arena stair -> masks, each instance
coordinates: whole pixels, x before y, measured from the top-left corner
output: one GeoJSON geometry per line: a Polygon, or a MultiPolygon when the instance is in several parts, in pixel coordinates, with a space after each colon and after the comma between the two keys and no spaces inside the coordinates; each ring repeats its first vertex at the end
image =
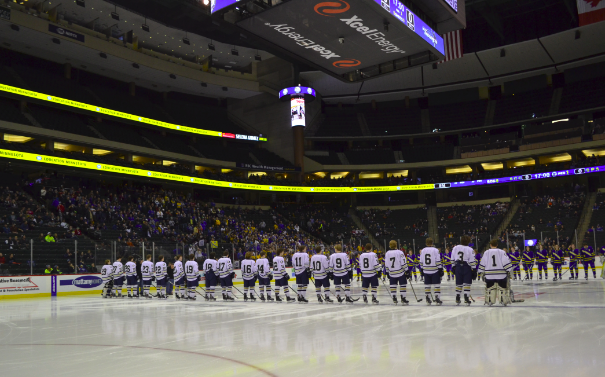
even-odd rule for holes
{"type": "Polygon", "coordinates": [[[352,220],[358,228],[363,230],[367,236],[374,248],[384,252],[386,251],[384,247],[380,242],[378,242],[374,236],[367,227],[363,224],[361,220],[357,215],[354,209],[350,207],[349,212],[349,214],[352,220]]]}
{"type": "Polygon", "coordinates": [[[492,236],[492,238],[496,238],[506,230],[514,217],[520,206],[520,201],[516,198],[512,198],[509,210],[506,215],[503,219],[501,223],[492,236]]]}
{"type": "MultiPolygon", "coordinates": [[[[596,202],[597,196],[597,192],[588,193],[586,198],[580,219],[578,223],[577,233],[578,235],[578,241],[583,242],[591,221],[593,212],[593,207],[596,202]]],[[[588,240],[588,244],[591,245],[593,240],[588,240]]],[[[576,247],[580,247],[577,244],[576,247]]]]}

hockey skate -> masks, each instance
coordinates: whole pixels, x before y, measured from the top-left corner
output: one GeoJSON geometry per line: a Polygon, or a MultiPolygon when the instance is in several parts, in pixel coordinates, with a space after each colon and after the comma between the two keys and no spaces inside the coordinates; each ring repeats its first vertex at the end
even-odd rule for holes
{"type": "Polygon", "coordinates": [[[545,274],[545,280],[548,280],[548,274],[545,274]]]}
{"type": "Polygon", "coordinates": [[[436,297],[435,300],[435,302],[437,306],[441,306],[443,302],[441,301],[439,297],[436,297]]]}
{"type": "Polygon", "coordinates": [[[341,303],[345,300],[340,296],[336,296],[336,298],[339,304],[340,303],[341,303]]]}
{"type": "Polygon", "coordinates": [[[461,299],[460,294],[457,294],[456,296],[456,300],[455,300],[457,305],[460,305],[461,303],[461,299]]]}
{"type": "Polygon", "coordinates": [[[409,305],[409,301],[404,297],[402,295],[401,300],[402,305],[409,305]]]}
{"type": "Polygon", "coordinates": [[[259,297],[262,302],[265,302],[266,300],[263,293],[261,293],[259,297]]]}
{"type": "Polygon", "coordinates": [[[333,303],[334,301],[327,296],[325,298],[325,302],[328,303],[333,303]]]}
{"type": "Polygon", "coordinates": [[[271,302],[275,301],[274,300],[271,296],[267,295],[267,301],[271,302]]]}
{"type": "Polygon", "coordinates": [[[541,273],[539,276],[539,280],[542,280],[542,276],[541,273]]]}
{"type": "Polygon", "coordinates": [[[138,299],[141,297],[139,296],[141,295],[137,294],[133,296],[133,298],[138,299]]]}
{"type": "Polygon", "coordinates": [[[574,280],[574,276],[573,275],[569,277],[569,280],[574,280]]]}
{"type": "Polygon", "coordinates": [[[256,297],[254,297],[251,293],[250,295],[250,299],[253,303],[254,302],[256,301],[256,297]]]}
{"type": "Polygon", "coordinates": [[[373,296],[372,299],[372,303],[376,305],[380,304],[379,303],[379,302],[376,297],[373,296]]]}
{"type": "Polygon", "coordinates": [[[354,300],[349,296],[347,296],[345,301],[348,303],[352,303],[351,304],[360,299],[354,300]]]}
{"type": "Polygon", "coordinates": [[[317,294],[317,298],[319,303],[323,303],[323,300],[320,294],[317,294]]]}
{"type": "Polygon", "coordinates": [[[300,299],[301,302],[304,303],[308,303],[309,301],[303,296],[301,296],[300,299]]]}
{"type": "Polygon", "coordinates": [[[229,301],[233,301],[235,300],[234,297],[233,297],[230,295],[226,295],[226,300],[229,301]]]}
{"type": "Polygon", "coordinates": [[[392,298],[394,305],[397,305],[398,303],[396,296],[393,296],[392,298]]]}
{"type": "Polygon", "coordinates": [[[284,301],[280,298],[279,294],[276,294],[275,301],[279,303],[279,302],[283,302],[284,301]]]}
{"type": "Polygon", "coordinates": [[[432,303],[432,301],[429,295],[426,295],[426,299],[425,297],[427,305],[431,305],[432,303]]]}
{"type": "Polygon", "coordinates": [[[288,304],[289,303],[297,301],[293,298],[289,297],[288,297],[286,299],[288,304]]]}
{"type": "Polygon", "coordinates": [[[196,301],[196,297],[194,296],[190,297],[187,299],[194,301],[196,301]]]}
{"type": "Polygon", "coordinates": [[[247,302],[248,301],[248,297],[246,293],[245,292],[243,298],[244,296],[244,301],[247,302]]]}
{"type": "Polygon", "coordinates": [[[152,296],[148,293],[146,293],[145,296],[146,299],[152,299],[152,296]]]}
{"type": "Polygon", "coordinates": [[[222,294],[223,301],[227,301],[227,297],[225,293],[222,294]]]}
{"type": "Polygon", "coordinates": [[[117,298],[122,299],[125,297],[120,293],[117,295],[117,298]]]}
{"type": "Polygon", "coordinates": [[[367,295],[364,294],[363,296],[363,300],[365,304],[369,304],[368,303],[367,295]]]}
{"type": "Polygon", "coordinates": [[[464,294],[464,303],[468,306],[472,305],[471,304],[471,302],[467,294],[464,294]]]}
{"type": "Polygon", "coordinates": [[[133,297],[129,292],[127,297],[130,299],[134,298],[133,297]]]}
{"type": "Polygon", "coordinates": [[[214,296],[210,296],[209,299],[209,301],[216,301],[216,298],[214,296]]]}

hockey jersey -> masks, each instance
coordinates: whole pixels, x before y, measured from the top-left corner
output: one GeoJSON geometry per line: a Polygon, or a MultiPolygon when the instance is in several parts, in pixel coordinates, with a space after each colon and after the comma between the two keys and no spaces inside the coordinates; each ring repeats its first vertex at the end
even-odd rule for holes
{"type": "Polygon", "coordinates": [[[524,265],[525,264],[529,264],[533,263],[534,257],[534,255],[532,251],[525,250],[524,252],[523,250],[523,257],[522,257],[524,265]]]}
{"type": "Polygon", "coordinates": [[[536,253],[536,262],[539,263],[544,263],[548,261],[548,255],[547,250],[541,249],[543,250],[537,250],[536,253]]]}
{"type": "Polygon", "coordinates": [[[108,265],[104,265],[101,270],[101,277],[103,281],[103,282],[107,282],[112,279],[113,266],[109,264],[108,265]]]}
{"type": "Polygon", "coordinates": [[[308,267],[309,269],[309,257],[307,253],[298,252],[293,255],[292,260],[293,262],[293,266],[297,275],[302,274],[308,267]]]}
{"type": "Polygon", "coordinates": [[[233,267],[230,258],[226,257],[222,257],[224,258],[220,258],[217,262],[218,266],[218,271],[220,278],[225,278],[229,276],[233,271],[233,267]]]}
{"type": "Polygon", "coordinates": [[[136,276],[137,271],[136,270],[136,265],[134,262],[130,261],[128,261],[125,266],[125,272],[126,276],[133,277],[131,276],[136,276]]]}
{"type": "Polygon", "coordinates": [[[246,259],[242,261],[241,266],[242,276],[244,280],[250,280],[254,279],[257,273],[257,269],[255,261],[251,259],[246,259]]]}
{"type": "Polygon", "coordinates": [[[330,256],[329,264],[335,276],[341,277],[346,275],[351,269],[350,263],[346,253],[340,252],[339,253],[335,253],[330,256]]]}
{"type": "Polygon", "coordinates": [[[467,263],[471,268],[475,268],[477,264],[476,257],[475,259],[474,251],[471,247],[463,245],[456,245],[452,250],[451,255],[451,259],[453,263],[457,265],[467,263]]]}
{"type": "Polygon", "coordinates": [[[258,273],[261,278],[267,278],[271,273],[271,268],[269,263],[267,259],[265,258],[261,258],[256,261],[256,269],[258,273]]]}
{"type": "Polygon", "coordinates": [[[443,253],[441,255],[442,263],[445,267],[446,266],[452,265],[451,255],[448,253],[443,253]]]}
{"type": "Polygon", "coordinates": [[[564,259],[563,252],[564,251],[560,250],[553,249],[551,253],[551,260],[552,264],[562,264],[564,259]]]}
{"type": "Polygon", "coordinates": [[[581,249],[581,259],[586,262],[594,261],[596,256],[594,251],[592,247],[589,246],[589,247],[581,249]]]}
{"type": "Polygon", "coordinates": [[[367,278],[374,276],[381,271],[381,267],[378,261],[377,255],[373,252],[366,252],[361,254],[359,258],[359,262],[361,269],[362,277],[367,278]]]}
{"type": "Polygon", "coordinates": [[[512,264],[515,265],[516,265],[520,264],[521,258],[520,260],[520,255],[518,251],[514,251],[516,252],[511,252],[509,255],[509,259],[510,259],[512,264]]]}
{"type": "Polygon", "coordinates": [[[492,248],[484,252],[483,256],[480,262],[479,269],[479,274],[485,274],[485,278],[489,280],[500,280],[506,278],[508,272],[512,270],[512,263],[504,251],[497,248],[492,248]]]}
{"type": "Polygon", "coordinates": [[[208,277],[210,273],[211,274],[218,278],[219,276],[218,268],[218,264],[216,260],[212,259],[206,259],[204,262],[202,268],[203,266],[204,275],[208,277]]]}
{"type": "Polygon", "coordinates": [[[155,276],[157,280],[160,280],[165,278],[167,274],[167,266],[165,262],[164,261],[160,261],[155,264],[155,276]]]}
{"type": "Polygon", "coordinates": [[[177,281],[185,276],[184,271],[183,265],[181,261],[176,261],[174,264],[174,280],[177,281]]]}
{"type": "Polygon", "coordinates": [[[273,259],[273,267],[274,275],[275,279],[280,279],[284,277],[284,276],[288,276],[288,274],[286,270],[286,266],[285,261],[283,257],[278,256],[273,259]]]}
{"type": "Polygon", "coordinates": [[[389,250],[385,255],[385,267],[387,272],[391,278],[395,278],[400,277],[404,274],[407,269],[407,266],[405,254],[400,250],[389,250]]]}
{"type": "Polygon", "coordinates": [[[423,268],[424,274],[428,274],[431,275],[437,273],[439,269],[443,268],[441,261],[439,250],[433,247],[426,247],[421,250],[419,261],[423,268]]]}
{"type": "Polygon", "coordinates": [[[141,270],[142,276],[144,280],[149,280],[153,277],[154,273],[154,266],[153,262],[149,261],[144,261],[141,266],[141,270]]]}
{"type": "Polygon", "coordinates": [[[199,267],[197,262],[193,260],[192,260],[185,262],[185,274],[187,278],[188,281],[196,281],[198,277],[199,273],[199,267]]]}
{"type": "Polygon", "coordinates": [[[317,279],[323,279],[327,277],[327,275],[330,271],[328,258],[324,255],[320,254],[315,254],[311,259],[310,263],[314,278],[317,279]]]}
{"type": "Polygon", "coordinates": [[[413,270],[415,267],[416,266],[415,261],[415,255],[411,254],[406,256],[408,268],[409,270],[413,270]]]}
{"type": "Polygon", "coordinates": [[[123,265],[121,262],[117,261],[113,263],[113,267],[112,276],[114,280],[117,279],[118,279],[124,276],[124,270],[123,265]]]}

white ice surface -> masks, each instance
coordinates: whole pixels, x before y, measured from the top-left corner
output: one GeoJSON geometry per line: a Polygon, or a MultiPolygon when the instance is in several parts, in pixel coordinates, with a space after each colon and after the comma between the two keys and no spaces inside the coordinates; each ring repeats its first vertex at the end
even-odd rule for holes
{"type": "MultiPolygon", "coordinates": [[[[313,290],[309,289],[310,304],[222,302],[208,303],[198,298],[197,302],[102,299],[96,295],[0,301],[0,376],[79,376],[163,376],[370,376],[429,376],[434,377],[479,376],[605,376],[605,279],[584,281],[583,272],[579,281],[537,281],[513,284],[517,298],[524,298],[525,302],[509,307],[485,307],[482,302],[483,288],[478,283],[471,290],[476,302],[469,307],[454,305],[454,286],[450,281],[442,284],[444,306],[436,307],[416,302],[408,285],[408,299],[413,303],[406,307],[392,305],[384,286],[379,291],[380,306],[364,305],[360,301],[353,305],[318,304],[313,290]]],[[[423,284],[414,284],[417,295],[423,295],[423,284]]],[[[359,293],[359,286],[354,282],[354,293],[359,293]]]]}

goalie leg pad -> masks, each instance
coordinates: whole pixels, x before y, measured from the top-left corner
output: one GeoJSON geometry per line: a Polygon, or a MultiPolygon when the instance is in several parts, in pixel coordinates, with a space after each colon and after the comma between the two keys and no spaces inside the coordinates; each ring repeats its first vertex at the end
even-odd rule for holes
{"type": "Polygon", "coordinates": [[[489,305],[490,306],[496,303],[497,303],[498,289],[497,285],[494,284],[489,287],[486,286],[485,295],[485,304],[489,305]]]}

